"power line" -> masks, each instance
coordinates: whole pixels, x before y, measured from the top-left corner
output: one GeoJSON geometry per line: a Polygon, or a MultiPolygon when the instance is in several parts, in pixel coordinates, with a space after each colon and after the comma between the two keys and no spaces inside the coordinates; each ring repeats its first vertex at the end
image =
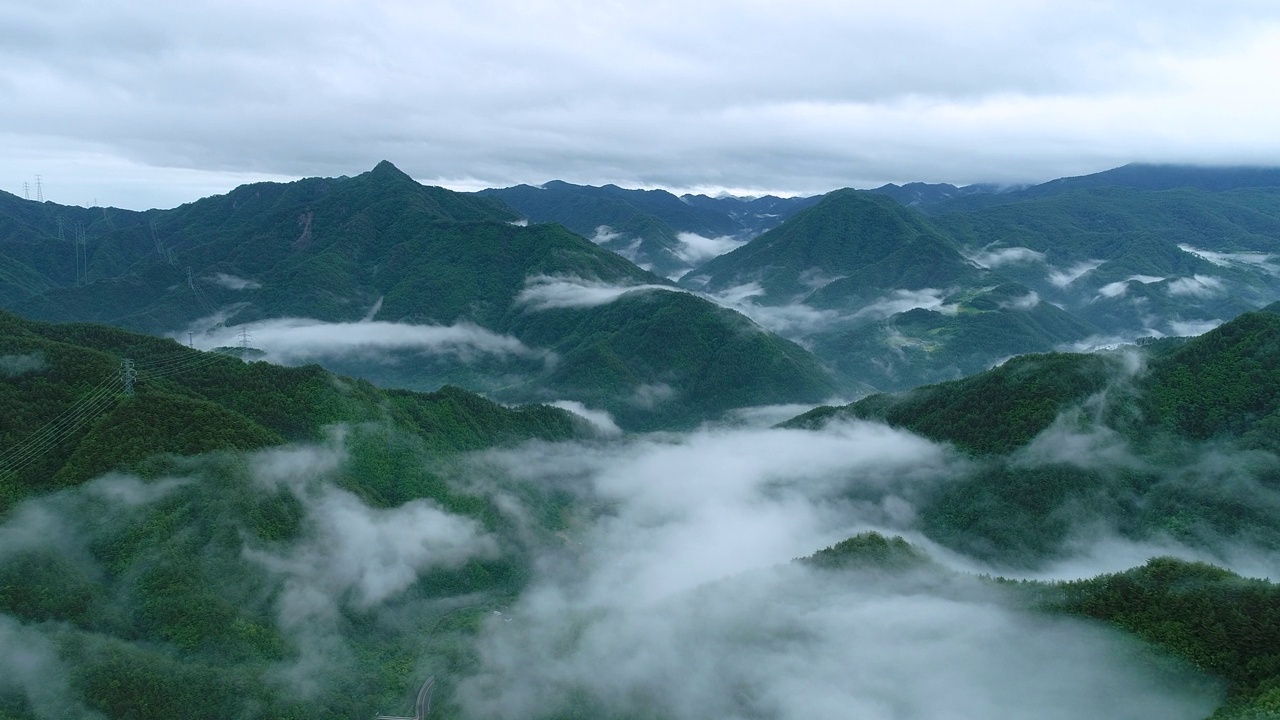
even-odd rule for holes
{"type": "Polygon", "coordinates": [[[77,432],[115,404],[123,395],[113,385],[125,378],[126,388],[129,384],[126,361],[118,370],[112,373],[96,387],[30,436],[0,455],[0,478],[16,472],[43,456],[64,440],[77,432]]]}

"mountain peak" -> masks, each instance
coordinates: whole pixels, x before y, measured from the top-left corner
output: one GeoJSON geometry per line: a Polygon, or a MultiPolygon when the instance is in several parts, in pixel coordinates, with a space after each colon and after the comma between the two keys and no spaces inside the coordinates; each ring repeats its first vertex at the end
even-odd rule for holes
{"type": "Polygon", "coordinates": [[[389,161],[384,159],[377,164],[368,174],[375,178],[392,179],[390,178],[401,179],[413,179],[389,161]]]}

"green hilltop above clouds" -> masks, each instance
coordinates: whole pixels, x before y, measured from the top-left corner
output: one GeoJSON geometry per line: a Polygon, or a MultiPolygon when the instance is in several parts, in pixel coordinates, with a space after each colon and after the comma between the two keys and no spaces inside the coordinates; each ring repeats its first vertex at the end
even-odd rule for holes
{"type": "Polygon", "coordinates": [[[1016,565],[1063,551],[1078,517],[1090,517],[1136,540],[1172,537],[1196,547],[1218,547],[1247,539],[1273,551],[1280,549],[1274,518],[1280,510],[1280,469],[1275,453],[1280,450],[1280,306],[1243,315],[1197,338],[1127,348],[1107,354],[1030,354],[971,377],[894,394],[873,395],[846,406],[817,408],[784,423],[785,428],[818,428],[835,421],[864,420],[883,422],[950,445],[973,461],[972,471],[923,502],[922,520],[933,538],[965,552],[1016,565]]]}

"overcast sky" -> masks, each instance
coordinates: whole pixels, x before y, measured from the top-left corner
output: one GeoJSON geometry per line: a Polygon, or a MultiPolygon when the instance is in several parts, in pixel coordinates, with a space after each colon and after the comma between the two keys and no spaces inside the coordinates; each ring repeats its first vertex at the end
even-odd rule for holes
{"type": "Polygon", "coordinates": [[[167,208],[255,180],[360,173],[386,158],[422,182],[467,189],[551,180],[684,190],[813,194],[844,186],[867,187],[890,182],[1028,182],[1091,172],[1133,161],[1280,164],[1280,82],[1280,3],[1269,0],[1111,2],[1027,0],[914,0],[910,2],[709,0],[584,1],[494,0],[184,0],[13,0],[0,6],[0,189],[19,194],[41,174],[44,199],[65,203],[167,208]]]}

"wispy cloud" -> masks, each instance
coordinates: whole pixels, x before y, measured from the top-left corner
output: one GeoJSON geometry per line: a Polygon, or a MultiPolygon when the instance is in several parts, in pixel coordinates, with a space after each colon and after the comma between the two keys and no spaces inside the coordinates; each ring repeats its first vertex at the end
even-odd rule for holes
{"type": "Polygon", "coordinates": [[[914,309],[924,309],[952,315],[958,311],[958,306],[954,304],[944,304],[944,291],[937,289],[927,288],[920,290],[896,290],[861,309],[855,313],[855,317],[875,319],[881,319],[914,309]]]}
{"type": "Polygon", "coordinates": [[[1026,295],[1006,301],[1001,302],[999,306],[1003,308],[1009,308],[1023,310],[1030,310],[1038,306],[1041,301],[1039,294],[1034,291],[1030,291],[1026,295]]]}
{"type": "Polygon", "coordinates": [[[554,276],[538,275],[527,279],[524,288],[516,298],[516,304],[525,306],[530,311],[540,311],[553,309],[594,307],[611,303],[626,294],[636,292],[661,291],[684,292],[677,288],[658,284],[619,285],[597,280],[590,280],[573,276],[554,276]]]}
{"type": "Polygon", "coordinates": [[[1171,296],[1185,296],[1205,298],[1221,294],[1224,289],[1224,283],[1219,279],[1211,276],[1201,275],[1195,275],[1191,277],[1178,278],[1168,283],[1168,291],[1171,296]]]}
{"type": "Polygon", "coordinates": [[[220,272],[218,272],[209,279],[216,284],[231,290],[235,290],[258,289],[262,287],[261,283],[251,280],[220,272]]]}
{"type": "Polygon", "coordinates": [[[1058,287],[1065,287],[1071,284],[1076,280],[1102,265],[1104,261],[1098,260],[1091,260],[1078,263],[1064,270],[1060,269],[1053,269],[1049,274],[1049,281],[1054,285],[1058,287]]]}
{"type": "Polygon", "coordinates": [[[968,258],[984,268],[993,268],[1008,264],[1021,263],[1045,263],[1045,254],[1025,247],[1010,247],[991,250],[983,249],[968,258]]]}
{"type": "Polygon", "coordinates": [[[588,421],[596,431],[602,435],[611,437],[621,435],[622,431],[608,411],[588,408],[582,403],[577,401],[559,400],[548,404],[568,411],[588,421]]]}
{"type": "Polygon", "coordinates": [[[1212,319],[1207,320],[1191,320],[1187,321],[1177,320],[1169,320],[1168,325],[1172,334],[1176,336],[1189,337],[1198,336],[1210,331],[1222,324],[1223,320],[1212,319]]]}
{"type": "Polygon", "coordinates": [[[606,243],[623,236],[621,233],[614,232],[608,225],[599,225],[595,230],[595,232],[590,239],[593,243],[600,244],[606,243]]]}
{"type": "Polygon", "coordinates": [[[265,352],[268,359],[285,364],[293,364],[326,358],[374,357],[400,351],[450,356],[467,363],[481,356],[534,358],[547,356],[545,352],[529,348],[516,338],[498,334],[476,325],[464,322],[448,326],[406,324],[376,321],[352,323],[332,323],[302,318],[284,318],[228,327],[222,326],[207,330],[195,337],[199,347],[206,348],[239,345],[242,330],[247,333],[250,345],[265,352]]]}
{"type": "Polygon", "coordinates": [[[1218,252],[1200,249],[1187,244],[1179,244],[1178,247],[1185,252],[1198,256],[1211,263],[1218,266],[1245,265],[1259,266],[1274,271],[1278,269],[1274,262],[1275,256],[1269,253],[1249,252],[1218,252]]]}
{"type": "Polygon", "coordinates": [[[699,265],[710,259],[729,252],[744,245],[746,241],[727,236],[715,237],[706,237],[690,232],[681,232],[677,236],[681,244],[673,251],[678,258],[691,265],[699,265]]]}
{"type": "Polygon", "coordinates": [[[1136,282],[1144,284],[1149,284],[1161,282],[1166,279],[1162,277],[1143,275],[1133,275],[1123,280],[1109,283],[1098,289],[1098,296],[1104,298],[1112,298],[1123,297],[1128,291],[1129,283],[1136,282]]]}
{"type": "Polygon", "coordinates": [[[0,376],[11,378],[30,373],[40,372],[48,368],[48,364],[43,352],[36,351],[31,353],[19,354],[0,355],[0,376]]]}
{"type": "Polygon", "coordinates": [[[526,717],[531,706],[550,715],[574,709],[598,716],[642,712],[683,720],[712,717],[768,717],[788,720],[865,717],[946,717],[969,720],[1010,714],[1049,719],[1150,713],[1188,720],[1209,714],[1220,696],[1182,675],[1165,676],[1134,659],[1126,642],[1088,623],[1021,615],[981,582],[930,570],[893,576],[873,572],[829,573],[787,563],[864,528],[910,528],[915,515],[904,491],[945,480],[956,468],[946,450],[911,435],[871,424],[834,424],[822,432],[705,430],[687,436],[638,439],[568,452],[528,448],[488,455],[487,473],[496,467],[520,482],[540,484],[578,478],[583,492],[609,511],[571,531],[565,557],[542,563],[532,585],[505,614],[512,621],[486,625],[473,672],[459,679],[455,698],[469,714],[501,719],[526,717]]]}

